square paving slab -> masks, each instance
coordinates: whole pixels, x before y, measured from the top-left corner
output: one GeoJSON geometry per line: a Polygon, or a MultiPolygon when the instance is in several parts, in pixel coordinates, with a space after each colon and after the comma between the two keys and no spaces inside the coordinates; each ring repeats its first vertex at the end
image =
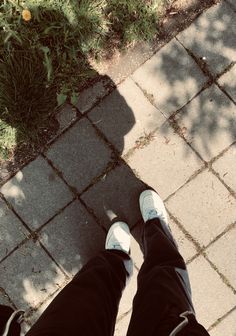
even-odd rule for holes
{"type": "Polygon", "coordinates": [[[214,175],[207,171],[204,171],[178,191],[176,194],[167,201],[166,205],[169,210],[192,236],[198,241],[200,245],[204,246],[208,245],[211,241],[226,229],[228,225],[232,224],[235,220],[236,206],[236,201],[221,182],[214,175]]]}
{"type": "Polygon", "coordinates": [[[225,276],[229,281],[236,291],[236,250],[235,246],[236,238],[236,227],[235,229],[230,230],[226,233],[218,240],[211,245],[206,251],[209,258],[216,266],[221,273],[225,275],[225,276]]]}
{"type": "Polygon", "coordinates": [[[27,231],[18,218],[7,206],[5,202],[1,199],[0,200],[0,261],[9,253],[22,241],[26,238],[29,232],[27,231]]]}
{"type": "Polygon", "coordinates": [[[129,77],[114,91],[89,113],[89,116],[94,124],[104,133],[107,138],[116,148],[120,154],[126,154],[129,149],[135,146],[135,142],[139,137],[149,133],[162,124],[165,120],[162,114],[151,104],[137,85],[129,77]]]}
{"type": "Polygon", "coordinates": [[[20,171],[0,189],[0,190],[5,197],[11,204],[16,211],[31,229],[36,229],[38,228],[52,217],[63,207],[72,200],[73,196],[69,189],[66,185],[43,158],[39,156],[39,157],[20,171]]]}
{"type": "Polygon", "coordinates": [[[146,146],[135,150],[134,154],[129,157],[127,161],[130,167],[135,170],[140,178],[158,192],[162,198],[166,198],[184,184],[190,177],[195,172],[204,165],[204,164],[183,139],[173,131],[171,127],[167,125],[163,125],[153,136],[150,143],[146,146]]]}
{"type": "Polygon", "coordinates": [[[177,121],[182,130],[184,136],[191,144],[198,153],[202,156],[204,160],[209,161],[230,145],[236,140],[236,109],[235,105],[217,86],[213,85],[213,86],[205,90],[190,103],[179,112],[176,116],[177,121]]]}
{"type": "Polygon", "coordinates": [[[215,327],[211,330],[210,335],[213,336],[220,336],[224,335],[231,336],[235,336],[236,334],[236,328],[235,324],[236,318],[236,306],[235,309],[228,315],[215,327]]]}
{"type": "Polygon", "coordinates": [[[78,200],[76,200],[71,204],[61,213],[45,226],[40,233],[41,241],[53,257],[64,269],[67,272],[71,275],[75,275],[88,260],[104,249],[105,241],[105,232],[98,225],[78,200]]]}
{"type": "Polygon", "coordinates": [[[213,168],[219,175],[226,184],[236,193],[236,145],[231,146],[226,153],[213,163],[213,168]]]}
{"type": "Polygon", "coordinates": [[[190,263],[188,267],[189,274],[192,291],[193,303],[196,311],[196,315],[198,320],[205,328],[209,328],[215,321],[235,306],[235,296],[232,291],[225,285],[220,277],[217,273],[204,258],[200,256],[190,263]]]}
{"type": "Polygon", "coordinates": [[[178,109],[185,105],[203,86],[206,81],[206,78],[201,71],[193,59],[189,55],[179,42],[173,39],[135,72],[132,77],[137,84],[153,99],[153,103],[168,117],[169,116],[178,109]]]}
{"type": "Polygon", "coordinates": [[[192,23],[189,28],[180,33],[177,37],[183,44],[183,45],[191,50],[195,56],[204,60],[209,67],[210,71],[214,74],[221,72],[230,64],[234,61],[236,61],[236,49],[235,51],[236,43],[236,14],[232,9],[225,1],[221,1],[220,3],[212,7],[199,16],[199,18],[192,23]]]}
{"type": "Polygon", "coordinates": [[[106,175],[97,183],[81,196],[83,200],[89,208],[91,208],[102,223],[103,227],[109,228],[111,224],[111,219],[117,216],[122,220],[127,222],[127,224],[131,227],[136,224],[137,221],[141,219],[141,216],[138,202],[140,193],[146,189],[146,185],[137,178],[129,167],[125,165],[120,165],[106,175]]]}
{"type": "Polygon", "coordinates": [[[49,159],[53,162],[54,166],[62,172],[64,177],[69,184],[74,187],[80,192],[88,186],[95,177],[102,173],[102,171],[106,168],[108,163],[112,161],[111,156],[112,153],[108,146],[99,138],[95,130],[87,119],[83,118],[58,139],[50,148],[46,154],[49,159]]]}
{"type": "Polygon", "coordinates": [[[13,301],[19,309],[27,309],[31,307],[34,307],[43,301],[59,287],[65,279],[63,274],[56,265],[39,245],[39,244],[29,241],[23,245],[0,264],[1,284],[7,292],[9,292],[13,301]]]}

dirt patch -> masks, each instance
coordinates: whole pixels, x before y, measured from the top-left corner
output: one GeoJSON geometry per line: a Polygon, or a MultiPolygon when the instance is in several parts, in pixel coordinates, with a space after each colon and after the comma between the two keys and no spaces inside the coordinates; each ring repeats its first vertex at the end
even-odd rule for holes
{"type": "MultiPolygon", "coordinates": [[[[125,52],[114,51],[103,61],[98,64],[94,60],[90,60],[90,63],[99,75],[88,81],[84,87],[88,87],[93,83],[100,81],[104,75],[109,76],[112,89],[126,78],[163,46],[181,31],[190,25],[192,21],[196,19],[203,11],[221,1],[217,0],[176,0],[167,8],[166,13],[162,15],[162,18],[159,23],[159,33],[154,42],[151,43],[143,42],[138,43],[132,46],[125,52]]],[[[0,161],[0,185],[10,178],[21,168],[36,157],[40,153],[44,151],[50,140],[52,140],[58,132],[60,126],[55,117],[50,123],[51,126],[42,131],[39,144],[36,146],[32,146],[29,144],[25,144],[16,150],[14,152],[9,160],[5,161],[0,161]]]]}

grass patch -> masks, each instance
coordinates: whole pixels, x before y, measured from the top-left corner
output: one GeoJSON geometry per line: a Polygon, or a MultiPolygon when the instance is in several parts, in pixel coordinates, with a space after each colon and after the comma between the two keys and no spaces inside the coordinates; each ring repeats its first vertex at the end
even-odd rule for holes
{"type": "Polygon", "coordinates": [[[0,158],[6,159],[18,144],[29,142],[37,143],[39,136],[49,125],[49,117],[55,109],[57,105],[62,103],[67,99],[75,102],[79,90],[87,80],[95,76],[95,72],[89,65],[88,58],[99,59],[105,50],[115,43],[117,48],[122,48],[139,40],[150,40],[154,38],[158,30],[158,7],[170,1],[166,0],[61,0],[3,0],[0,6],[0,158]]]}

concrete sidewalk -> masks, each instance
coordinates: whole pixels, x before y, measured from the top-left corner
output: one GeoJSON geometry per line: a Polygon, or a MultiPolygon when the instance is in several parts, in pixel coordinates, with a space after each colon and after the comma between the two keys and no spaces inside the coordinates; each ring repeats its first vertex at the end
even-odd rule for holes
{"type": "Polygon", "coordinates": [[[169,214],[172,231],[187,262],[198,320],[208,329],[211,336],[236,336],[236,252],[235,247],[236,229],[236,23],[236,6],[232,0],[222,2],[206,11],[185,30],[179,34],[111,92],[107,94],[105,86],[100,83],[82,93],[76,114],[68,105],[60,113],[61,131],[46,152],[25,167],[1,187],[0,210],[1,223],[0,228],[0,302],[26,310],[27,321],[25,330],[35,321],[55,296],[90,257],[94,256],[104,245],[106,232],[113,217],[117,215],[129,224],[133,233],[132,254],[135,264],[134,275],[122,298],[116,328],[116,336],[125,335],[131,313],[132,300],[136,290],[136,277],[142,262],[142,256],[138,244],[140,237],[141,220],[138,204],[139,193],[148,185],[156,189],[165,201],[169,214]]]}

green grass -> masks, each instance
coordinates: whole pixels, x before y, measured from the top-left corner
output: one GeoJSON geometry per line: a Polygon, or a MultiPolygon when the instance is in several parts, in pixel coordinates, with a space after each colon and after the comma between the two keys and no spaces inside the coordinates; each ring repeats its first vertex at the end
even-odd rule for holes
{"type": "Polygon", "coordinates": [[[103,51],[116,43],[116,47],[123,48],[130,44],[139,40],[150,40],[154,38],[158,30],[158,7],[169,0],[30,0],[3,0],[0,6],[0,157],[5,158],[13,151],[15,146],[30,141],[35,141],[43,128],[47,128],[48,116],[54,111],[55,107],[66,99],[75,101],[79,89],[91,78],[95,75],[95,71],[89,66],[88,59],[92,57],[98,59],[103,55],[103,51]],[[25,8],[31,12],[31,20],[26,22],[22,17],[22,12],[25,8]]]}

